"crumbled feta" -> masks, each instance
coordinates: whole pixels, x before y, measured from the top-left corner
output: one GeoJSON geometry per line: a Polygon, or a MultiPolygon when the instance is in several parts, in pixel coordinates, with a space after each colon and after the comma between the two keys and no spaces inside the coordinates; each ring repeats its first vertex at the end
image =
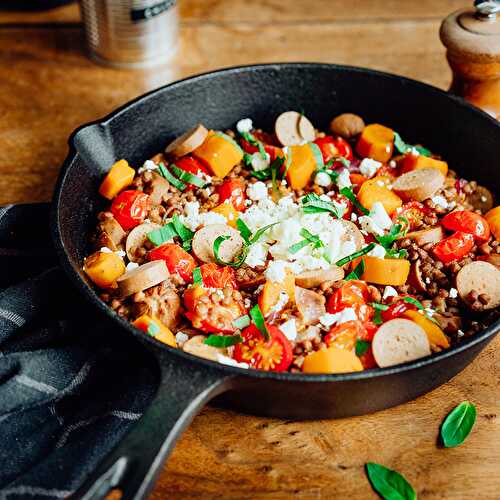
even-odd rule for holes
{"type": "Polygon", "coordinates": [[[358,218],[357,214],[353,212],[351,215],[350,220],[354,222],[355,222],[359,219],[358,218]]]}
{"type": "Polygon", "coordinates": [[[359,167],[360,169],[361,174],[369,178],[373,177],[378,169],[382,166],[382,163],[378,161],[374,160],[370,158],[364,158],[361,162],[359,167]]]}
{"type": "Polygon", "coordinates": [[[115,254],[122,258],[124,258],[126,256],[126,252],[122,250],[119,250],[115,252],[115,254]]]}
{"type": "Polygon", "coordinates": [[[245,261],[246,264],[252,268],[265,265],[267,257],[269,247],[267,244],[258,242],[251,245],[245,261]]]}
{"type": "Polygon", "coordinates": [[[378,226],[372,218],[368,215],[364,216],[360,216],[358,219],[361,229],[362,234],[366,235],[369,233],[371,233],[378,236],[382,236],[384,234],[384,230],[378,226]]]}
{"type": "Polygon", "coordinates": [[[185,214],[180,216],[179,218],[183,224],[191,230],[196,231],[197,227],[215,224],[226,224],[226,219],[223,215],[213,212],[209,212],[199,213],[200,204],[196,201],[192,202],[187,202],[184,207],[185,214]]]}
{"type": "Polygon", "coordinates": [[[263,182],[259,181],[249,185],[246,191],[247,195],[251,200],[256,201],[262,200],[268,197],[268,188],[263,182]]]}
{"type": "Polygon", "coordinates": [[[458,293],[457,289],[452,287],[449,291],[449,297],[453,299],[458,297],[458,293]]]}
{"type": "Polygon", "coordinates": [[[250,299],[249,298],[245,298],[244,301],[244,306],[246,309],[250,309],[250,308],[252,304],[250,299]]]}
{"type": "Polygon", "coordinates": [[[384,247],[378,244],[376,244],[372,250],[368,253],[368,255],[376,258],[384,259],[386,254],[386,251],[384,247]]]}
{"type": "Polygon", "coordinates": [[[100,247],[100,252],[103,253],[115,253],[112,250],[107,247],[102,247],[101,249],[100,247]]]}
{"type": "Polygon", "coordinates": [[[293,318],[289,320],[280,325],[279,324],[279,328],[283,334],[287,337],[287,339],[291,341],[295,341],[297,337],[296,320],[293,318]]]}
{"type": "Polygon", "coordinates": [[[318,172],[320,173],[316,174],[314,182],[319,186],[326,187],[327,187],[332,184],[332,181],[330,176],[325,172],[318,172]]]}
{"type": "Polygon", "coordinates": [[[286,179],[284,179],[281,181],[281,185],[283,186],[287,186],[287,183],[286,179]]]}
{"type": "Polygon", "coordinates": [[[251,163],[252,167],[254,171],[259,171],[264,170],[269,167],[270,163],[270,155],[267,153],[265,153],[265,158],[260,152],[256,152],[251,155],[251,158],[252,156],[251,163]]]}
{"type": "Polygon", "coordinates": [[[390,297],[393,297],[398,296],[398,293],[396,289],[391,286],[386,286],[383,293],[382,298],[384,300],[390,297]]]}
{"type": "Polygon", "coordinates": [[[425,280],[424,280],[426,284],[430,284],[431,282],[431,281],[429,277],[426,277],[425,280]]]}
{"type": "Polygon", "coordinates": [[[230,366],[248,369],[249,367],[250,366],[246,363],[242,362],[241,363],[227,356],[217,353],[217,361],[223,364],[230,366]]]}
{"type": "Polygon", "coordinates": [[[151,160],[146,160],[143,165],[143,166],[138,169],[138,174],[141,174],[146,171],[153,171],[158,169],[159,167],[156,163],[151,160]]]}
{"type": "Polygon", "coordinates": [[[279,260],[274,260],[269,262],[268,266],[264,274],[267,280],[278,283],[283,283],[286,277],[286,270],[291,265],[287,261],[279,260]]]}
{"type": "Polygon", "coordinates": [[[480,198],[481,202],[485,203],[486,201],[487,203],[488,198],[486,196],[482,195],[480,198]]]}
{"type": "Polygon", "coordinates": [[[392,168],[395,168],[397,164],[396,165],[396,161],[392,160],[389,162],[389,166],[392,168]]]}
{"type": "Polygon", "coordinates": [[[462,330],[458,329],[457,334],[459,337],[463,337],[465,334],[462,330]]]}
{"type": "Polygon", "coordinates": [[[237,131],[241,133],[250,132],[253,128],[253,123],[251,119],[249,118],[246,118],[239,120],[236,125],[236,127],[237,131]]]}
{"type": "Polygon", "coordinates": [[[447,207],[448,209],[448,203],[445,197],[441,195],[436,195],[432,197],[431,200],[434,204],[446,209],[447,207]]]}
{"type": "Polygon", "coordinates": [[[322,325],[327,328],[331,327],[332,325],[345,323],[349,321],[357,321],[358,319],[357,315],[353,308],[346,308],[337,313],[327,313],[320,317],[319,320],[322,325]]]}
{"type": "Polygon", "coordinates": [[[392,225],[392,220],[388,215],[382,203],[380,202],[375,202],[372,206],[371,210],[369,215],[380,228],[385,229],[389,229],[392,225]]]}
{"type": "Polygon", "coordinates": [[[283,291],[280,291],[279,297],[277,303],[271,308],[269,312],[272,313],[279,312],[286,306],[289,301],[289,297],[287,293],[283,291]]]}
{"type": "Polygon", "coordinates": [[[337,178],[337,183],[339,190],[344,188],[345,187],[350,187],[352,184],[350,180],[350,177],[349,170],[345,168],[340,172],[338,177],[337,178]]]}
{"type": "Polygon", "coordinates": [[[139,264],[135,262],[129,262],[126,267],[126,272],[131,271],[139,267],[139,264]]]}
{"type": "Polygon", "coordinates": [[[182,331],[178,331],[175,336],[176,343],[177,343],[179,347],[182,347],[184,344],[189,338],[189,336],[183,332],[182,331]]]}

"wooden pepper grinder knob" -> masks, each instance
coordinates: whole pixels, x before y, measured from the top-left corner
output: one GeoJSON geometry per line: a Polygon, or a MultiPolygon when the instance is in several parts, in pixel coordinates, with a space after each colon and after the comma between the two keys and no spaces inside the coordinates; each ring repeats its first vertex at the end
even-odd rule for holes
{"type": "Polygon", "coordinates": [[[447,58],[453,73],[453,80],[451,85],[450,92],[463,97],[470,102],[500,120],[500,0],[494,1],[476,0],[473,8],[459,10],[448,16],[441,25],[440,34],[441,40],[447,49],[447,58]]]}

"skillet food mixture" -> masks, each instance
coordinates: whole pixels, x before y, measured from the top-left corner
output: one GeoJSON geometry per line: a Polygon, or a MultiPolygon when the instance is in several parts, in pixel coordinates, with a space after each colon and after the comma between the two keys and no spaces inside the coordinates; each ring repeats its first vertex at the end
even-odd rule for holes
{"type": "Polygon", "coordinates": [[[445,161],[422,146],[406,144],[398,133],[380,124],[365,124],[361,117],[347,113],[333,119],[328,133],[317,131],[305,115],[290,110],[277,117],[273,133],[254,129],[251,118],[240,119],[235,130],[215,131],[196,125],[135,171],[124,159],[114,164],[100,186],[99,193],[112,204],[100,214],[92,243],[97,251],[85,259],[84,272],[100,290],[102,299],[139,329],[165,343],[201,357],[244,368],[311,373],[341,373],[399,364],[441,351],[491,324],[498,316],[500,301],[500,206],[493,208],[493,195],[485,188],[457,176],[445,161]]]}

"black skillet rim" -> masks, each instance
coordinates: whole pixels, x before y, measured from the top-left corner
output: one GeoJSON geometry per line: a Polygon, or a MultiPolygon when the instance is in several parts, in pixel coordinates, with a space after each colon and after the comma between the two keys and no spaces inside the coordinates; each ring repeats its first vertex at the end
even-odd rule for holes
{"type": "Polygon", "coordinates": [[[234,66],[202,73],[181,79],[143,94],[121,106],[103,118],[85,124],[77,128],[69,137],[69,152],[61,168],[54,190],[51,211],[51,232],[58,257],[64,270],[84,296],[110,317],[140,340],[186,360],[220,370],[222,374],[283,381],[312,383],[323,382],[336,382],[360,380],[386,376],[418,369],[456,355],[493,336],[500,331],[500,319],[481,332],[467,339],[463,343],[446,350],[418,360],[386,368],[379,368],[343,374],[310,374],[283,372],[273,372],[235,367],[212,361],[189,354],[179,349],[170,347],[151,337],[145,335],[122,318],[100,299],[96,293],[84,280],[71,262],[62,240],[60,227],[59,208],[63,188],[66,176],[78,155],[74,145],[74,137],[83,129],[92,125],[106,125],[121,114],[157,93],[163,92],[167,89],[187,85],[194,81],[209,79],[216,75],[225,75],[254,70],[293,68],[318,68],[342,70],[353,72],[366,73],[390,79],[396,79],[414,87],[424,89],[428,92],[440,94],[454,101],[456,105],[481,116],[497,128],[500,124],[494,118],[460,98],[431,85],[408,78],[390,73],[355,66],[308,62],[287,62],[234,66]]]}

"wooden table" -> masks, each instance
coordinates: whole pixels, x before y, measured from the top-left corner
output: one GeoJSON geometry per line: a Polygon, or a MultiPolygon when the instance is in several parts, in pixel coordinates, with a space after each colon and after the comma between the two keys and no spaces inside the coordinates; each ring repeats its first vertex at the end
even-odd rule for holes
{"type": "MultiPolygon", "coordinates": [[[[83,40],[78,11],[75,5],[40,14],[0,12],[0,204],[50,199],[57,172],[66,152],[67,135],[79,124],[102,116],[135,96],[177,78],[224,66],[271,61],[322,61],[366,66],[398,73],[446,88],[451,78],[438,37],[439,21],[448,13],[468,3],[464,0],[421,0],[417,2],[393,0],[182,0],[182,41],[180,55],[170,68],[128,72],[96,66],[82,55],[83,40]]],[[[468,497],[500,499],[499,417],[500,337],[472,364],[451,382],[410,404],[368,416],[334,421],[294,422],[251,417],[207,407],[200,413],[179,442],[154,491],[153,498],[221,498],[284,499],[289,497],[352,499],[376,497],[368,485],[363,468],[365,461],[377,461],[404,473],[422,498],[464,499],[468,497]],[[436,446],[439,425],[448,411],[465,398],[477,404],[479,413],[477,425],[465,446],[444,451],[436,446]]]]}

